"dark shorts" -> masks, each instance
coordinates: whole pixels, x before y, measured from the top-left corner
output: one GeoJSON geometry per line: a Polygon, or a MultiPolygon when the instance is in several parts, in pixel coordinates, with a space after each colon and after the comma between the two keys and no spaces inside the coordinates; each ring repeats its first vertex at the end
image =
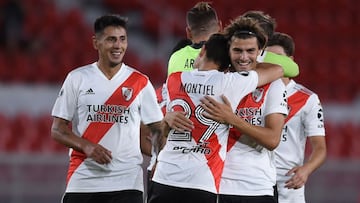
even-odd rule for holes
{"type": "Polygon", "coordinates": [[[278,203],[278,192],[277,185],[276,185],[272,188],[274,188],[274,198],[276,203],[278,203]]]}
{"type": "Polygon", "coordinates": [[[151,195],[148,202],[151,203],[216,203],[217,197],[217,195],[210,192],[205,191],[196,189],[183,188],[170,186],[161,184],[154,182],[153,182],[151,195]]]}
{"type": "Polygon", "coordinates": [[[228,195],[219,195],[219,203],[276,203],[275,198],[272,196],[266,196],[268,195],[262,196],[246,196],[228,195]]]}
{"type": "Polygon", "coordinates": [[[62,203],[143,203],[143,194],[141,191],[135,190],[125,190],[123,191],[106,192],[90,193],[65,193],[62,203]]]}

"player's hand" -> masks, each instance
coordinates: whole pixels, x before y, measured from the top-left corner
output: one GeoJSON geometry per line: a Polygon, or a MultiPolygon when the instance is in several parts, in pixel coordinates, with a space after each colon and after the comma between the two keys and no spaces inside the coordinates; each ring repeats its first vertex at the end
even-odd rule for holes
{"type": "Polygon", "coordinates": [[[199,104],[204,108],[205,112],[203,112],[203,115],[207,118],[214,120],[220,123],[228,123],[227,120],[229,118],[234,114],[232,110],[231,105],[227,98],[223,95],[222,94],[222,98],[224,103],[221,103],[209,96],[206,96],[199,100],[203,103],[199,104]]]}
{"type": "Polygon", "coordinates": [[[289,171],[286,175],[291,176],[292,174],[292,176],[289,180],[285,182],[285,187],[289,189],[298,189],[305,185],[305,184],[307,181],[309,174],[308,170],[305,167],[301,166],[297,166],[299,167],[295,167],[289,171]]]}
{"type": "Polygon", "coordinates": [[[95,161],[100,164],[106,164],[111,162],[112,158],[111,151],[108,150],[99,144],[92,143],[89,141],[88,140],[83,148],[83,151],[86,155],[88,158],[92,158],[95,161]]]}
{"type": "Polygon", "coordinates": [[[167,112],[164,118],[164,119],[169,126],[171,128],[181,132],[190,131],[194,128],[194,124],[193,123],[190,119],[186,117],[186,113],[184,112],[178,111],[175,111],[171,112],[167,112]]]}

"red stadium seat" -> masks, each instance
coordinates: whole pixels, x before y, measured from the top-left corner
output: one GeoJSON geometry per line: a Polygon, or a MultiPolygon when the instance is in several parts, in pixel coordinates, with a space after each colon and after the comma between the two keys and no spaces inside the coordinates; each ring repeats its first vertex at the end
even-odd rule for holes
{"type": "Polygon", "coordinates": [[[12,121],[12,141],[15,146],[15,150],[19,152],[32,152],[30,151],[36,150],[37,144],[39,142],[41,142],[41,139],[38,139],[38,135],[36,123],[36,120],[29,115],[25,113],[21,113],[17,115],[16,115],[12,121]]]}
{"type": "Polygon", "coordinates": [[[12,133],[11,130],[11,123],[10,118],[9,118],[4,115],[0,114],[0,140],[1,138],[0,147],[0,152],[8,151],[11,146],[12,133]]]}
{"type": "Polygon", "coordinates": [[[346,151],[348,147],[347,144],[348,142],[346,141],[341,133],[341,129],[340,129],[338,124],[327,122],[326,124],[325,122],[326,132],[327,154],[330,159],[338,159],[344,157],[346,157],[347,153],[346,151]]]}

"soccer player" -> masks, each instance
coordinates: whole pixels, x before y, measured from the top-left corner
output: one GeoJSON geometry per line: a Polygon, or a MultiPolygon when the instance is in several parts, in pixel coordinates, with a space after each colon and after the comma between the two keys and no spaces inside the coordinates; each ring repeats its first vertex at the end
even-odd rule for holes
{"type": "MultiPolygon", "coordinates": [[[[203,44],[212,34],[217,33],[222,29],[222,24],[218,17],[214,8],[207,2],[199,2],[186,12],[186,31],[187,39],[180,40],[174,48],[168,62],[168,75],[174,72],[181,71],[189,71],[193,69],[194,62],[198,55],[203,44]]],[[[144,149],[145,154],[151,156],[150,163],[147,169],[147,197],[151,196],[152,186],[151,174],[155,164],[157,155],[151,146],[151,142],[150,140],[152,136],[148,134],[146,128],[142,127],[143,131],[142,136],[142,149],[144,149]]],[[[159,106],[164,107],[164,102],[162,94],[163,86],[156,89],[159,106]]],[[[167,115],[175,118],[181,116],[177,113],[167,115]]]]}
{"type": "MultiPolygon", "coordinates": [[[[230,109],[225,110],[221,108],[217,109],[211,109],[211,108],[213,104],[221,106],[207,96],[203,101],[204,105],[210,109],[204,107],[210,117],[220,122],[231,124],[235,128],[230,129],[224,168],[221,178],[219,194],[219,202],[223,203],[236,202],[275,202],[273,186],[275,185],[276,178],[276,174],[273,156],[273,151],[279,143],[281,131],[283,127],[285,116],[288,113],[285,98],[285,87],[280,79],[269,84],[259,87],[236,104],[236,113],[230,109]],[[221,118],[217,117],[217,112],[221,118]]],[[[232,68],[236,71],[252,70],[256,70],[257,58],[265,47],[266,41],[259,40],[258,37],[260,32],[254,28],[254,24],[260,27],[259,23],[255,19],[240,16],[225,28],[225,32],[228,36],[230,40],[230,55],[232,68]]]]}
{"type": "MultiPolygon", "coordinates": [[[[305,203],[304,187],[309,176],[324,163],[326,156],[326,147],[324,123],[323,110],[318,95],[305,87],[297,83],[293,79],[287,78],[282,79],[286,86],[289,114],[286,119],[279,146],[275,149],[277,173],[277,186],[279,203],[305,203]],[[311,153],[309,158],[304,164],[304,156],[306,141],[309,140],[311,145],[311,153]]],[[[267,50],[279,54],[288,56],[293,58],[295,49],[294,41],[290,36],[284,33],[277,32],[269,39],[267,50]]]]}
{"type": "Polygon", "coordinates": [[[127,35],[127,19],[116,15],[105,15],[96,19],[94,26],[93,46],[98,52],[98,61],[73,70],[66,77],[52,111],[53,121],[51,132],[53,138],[60,143],[70,148],[70,160],[67,178],[66,190],[62,202],[67,203],[90,203],[101,202],[108,203],[112,202],[143,203],[143,178],[142,163],[143,159],[140,149],[140,137],[139,133],[141,121],[150,128],[153,133],[161,134],[160,126],[163,115],[157,103],[155,91],[148,77],[123,63],[123,57],[128,46],[127,35]]]}
{"type": "Polygon", "coordinates": [[[170,57],[168,64],[168,75],[174,72],[181,71],[189,71],[193,69],[194,62],[199,53],[201,48],[204,43],[212,34],[220,32],[222,28],[222,24],[218,17],[216,12],[214,8],[212,8],[208,2],[198,2],[195,6],[190,9],[186,14],[186,24],[187,22],[186,32],[188,40],[182,41],[182,46],[176,45],[182,48],[175,51],[170,57]]]}
{"type": "MultiPolygon", "coordinates": [[[[274,198],[275,172],[273,154],[272,150],[278,145],[282,126],[284,121],[284,117],[287,113],[286,104],[284,100],[284,93],[285,87],[281,85],[281,81],[279,80],[265,86],[259,88],[240,102],[236,112],[239,118],[231,118],[234,116],[231,111],[228,111],[230,118],[224,118],[225,114],[223,109],[217,109],[220,117],[215,117],[216,111],[209,112],[215,120],[224,122],[224,119],[231,120],[231,123],[236,122],[240,122],[242,118],[252,124],[258,126],[257,131],[248,131],[243,125],[237,126],[238,132],[235,128],[230,131],[228,146],[228,153],[225,162],[225,166],[222,179],[220,186],[220,202],[244,201],[255,202],[276,202],[276,198],[274,198]],[[261,165],[266,166],[268,169],[257,167],[261,165]],[[246,157],[244,159],[240,158],[242,156],[246,157]]],[[[249,18],[256,20],[266,33],[268,37],[272,35],[276,24],[274,19],[261,11],[249,11],[236,19],[228,26],[225,29],[231,39],[230,52],[233,69],[237,71],[255,68],[256,61],[264,61],[280,64],[284,67],[285,71],[288,76],[296,76],[298,73],[298,66],[292,59],[269,52],[252,48],[250,41],[246,39],[253,35],[257,35],[244,27],[244,19],[249,18]],[[258,54],[255,60],[254,53],[258,54]]],[[[203,101],[206,103],[212,101],[207,98],[203,101]]],[[[253,42],[252,47],[257,47],[253,42]]]]}

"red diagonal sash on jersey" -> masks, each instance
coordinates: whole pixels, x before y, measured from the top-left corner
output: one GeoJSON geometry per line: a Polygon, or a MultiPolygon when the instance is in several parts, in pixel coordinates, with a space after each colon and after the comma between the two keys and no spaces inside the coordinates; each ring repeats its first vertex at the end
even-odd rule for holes
{"type": "MultiPolygon", "coordinates": [[[[113,93],[104,104],[119,105],[126,107],[130,106],[133,101],[141,90],[145,87],[147,83],[147,79],[138,73],[137,72],[133,72],[113,93]],[[133,88],[132,96],[127,100],[125,100],[122,90],[123,87],[129,87],[133,88]]],[[[91,122],[81,137],[94,143],[98,143],[112,126],[114,123],[91,122]]],[[[78,166],[83,162],[86,157],[84,153],[73,150],[71,156],[70,160],[70,164],[67,177],[67,183],[78,166]]]]}
{"type": "MultiPolygon", "coordinates": [[[[193,103],[185,91],[181,91],[182,82],[181,84],[181,72],[175,73],[170,76],[168,80],[168,88],[167,86],[169,92],[170,100],[174,100],[175,99],[180,98],[186,101],[190,106],[192,112],[191,113],[192,116],[190,118],[196,127],[196,128],[192,130],[192,137],[198,144],[201,137],[206,131],[208,127],[198,121],[194,116],[195,112],[195,107],[193,103]]],[[[212,132],[212,134],[208,140],[206,140],[208,144],[205,146],[211,149],[211,153],[205,155],[207,160],[207,164],[212,172],[214,178],[217,191],[219,190],[220,179],[224,164],[224,162],[219,155],[219,153],[221,146],[218,139],[216,134],[212,132]]]]}
{"type": "Polygon", "coordinates": [[[287,99],[288,105],[288,106],[290,109],[289,113],[285,120],[285,123],[293,117],[305,104],[309,95],[304,93],[300,91],[298,91],[292,95],[287,99]]]}
{"type": "MultiPolygon", "coordinates": [[[[256,98],[254,96],[254,92],[250,93],[243,98],[238,105],[236,109],[239,111],[241,109],[245,108],[249,108],[260,109],[262,106],[265,100],[266,95],[270,86],[270,84],[266,84],[266,85],[260,87],[256,90],[257,92],[260,88],[261,89],[263,90],[261,96],[262,97],[256,97],[260,99],[259,101],[256,101],[256,98]]],[[[227,151],[231,151],[230,150],[235,144],[240,137],[241,136],[241,132],[235,128],[231,128],[229,132],[229,135],[227,147],[227,151]]],[[[243,118],[245,118],[251,115],[244,115],[243,118]]]]}

